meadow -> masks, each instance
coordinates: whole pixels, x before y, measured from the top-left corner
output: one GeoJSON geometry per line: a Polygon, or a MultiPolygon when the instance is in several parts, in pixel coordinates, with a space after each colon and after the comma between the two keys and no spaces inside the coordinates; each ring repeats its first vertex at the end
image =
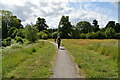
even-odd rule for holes
{"type": "Polygon", "coordinates": [[[2,50],[2,77],[5,78],[48,78],[53,74],[52,72],[52,68],[53,64],[52,63],[54,59],[56,51],[56,49],[54,45],[50,43],[42,41],[38,41],[37,43],[28,44],[23,46],[23,44],[15,44],[10,46],[3,49],[2,50]]]}
{"type": "Polygon", "coordinates": [[[63,39],[62,41],[62,45],[66,48],[73,57],[74,59],[74,61],[77,65],[79,69],[79,72],[83,72],[83,74],[84,74],[86,78],[118,78],[118,40],[107,39],[103,40],[105,39],[98,40],[100,39],[63,39]]]}

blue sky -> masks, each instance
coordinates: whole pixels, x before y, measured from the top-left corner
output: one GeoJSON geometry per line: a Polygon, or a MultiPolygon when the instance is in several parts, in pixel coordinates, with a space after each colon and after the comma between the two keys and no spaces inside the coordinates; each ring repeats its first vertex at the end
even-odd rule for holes
{"type": "Polygon", "coordinates": [[[22,20],[22,24],[25,26],[27,24],[31,23],[35,23],[37,19],[37,17],[41,17],[45,18],[47,23],[51,28],[55,28],[57,27],[59,22],[62,15],[69,16],[70,20],[73,25],[76,25],[77,22],[82,21],[88,21],[92,24],[93,19],[97,19],[99,22],[100,27],[105,27],[108,21],[112,20],[118,22],[118,10],[117,3],[115,2],[109,2],[108,0],[105,2],[97,2],[97,0],[93,0],[90,2],[86,2],[74,0],[72,1],[68,0],[64,1],[58,1],[54,0],[47,2],[49,1],[33,0],[2,0],[0,3],[0,9],[7,10],[11,11],[15,15],[22,20]]]}

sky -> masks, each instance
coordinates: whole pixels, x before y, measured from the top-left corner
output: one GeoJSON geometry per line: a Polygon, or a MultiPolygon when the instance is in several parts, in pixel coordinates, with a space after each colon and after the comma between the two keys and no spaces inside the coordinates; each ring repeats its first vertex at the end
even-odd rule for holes
{"type": "Polygon", "coordinates": [[[71,23],[71,24],[75,26],[78,22],[83,21],[89,21],[92,25],[92,21],[95,19],[98,20],[98,25],[99,23],[100,28],[105,27],[105,26],[108,22],[109,21],[114,21],[118,22],[118,0],[0,0],[0,10],[8,10],[12,12],[15,15],[21,20],[23,25],[26,26],[24,25],[32,23],[35,24],[36,22],[38,17],[45,18],[47,25],[51,28],[57,28],[60,20],[62,16],[62,15],[67,16],[69,16],[69,20],[71,23]]]}

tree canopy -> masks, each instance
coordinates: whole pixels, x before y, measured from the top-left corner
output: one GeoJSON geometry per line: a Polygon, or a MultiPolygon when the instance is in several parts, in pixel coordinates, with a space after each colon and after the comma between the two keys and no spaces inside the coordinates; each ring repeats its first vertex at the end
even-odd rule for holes
{"type": "Polygon", "coordinates": [[[46,20],[43,18],[38,17],[36,23],[37,28],[39,31],[39,32],[43,30],[46,30],[48,27],[47,23],[46,25],[46,20]]]}
{"type": "Polygon", "coordinates": [[[69,22],[69,16],[62,16],[58,26],[59,31],[58,31],[60,35],[61,32],[61,37],[64,38],[70,38],[72,34],[71,31],[72,33],[72,29],[73,25],[72,27],[71,22],[69,22]]]}

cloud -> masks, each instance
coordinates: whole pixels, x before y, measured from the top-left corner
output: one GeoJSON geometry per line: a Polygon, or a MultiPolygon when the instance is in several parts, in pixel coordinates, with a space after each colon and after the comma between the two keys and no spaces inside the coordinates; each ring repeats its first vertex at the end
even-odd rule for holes
{"type": "MultiPolygon", "coordinates": [[[[59,22],[62,15],[65,15],[70,17],[70,20],[72,22],[72,24],[74,24],[75,25],[77,22],[84,20],[88,21],[92,23],[92,21],[93,19],[97,19],[99,22],[100,27],[104,27],[109,19],[110,20],[110,18],[107,15],[99,13],[97,11],[91,11],[90,8],[93,8],[96,7],[96,10],[106,11],[103,9],[102,8],[96,7],[96,5],[92,5],[92,4],[85,4],[78,0],[66,0],[65,2],[64,0],[50,0],[48,1],[48,0],[41,1],[41,0],[22,0],[22,1],[21,0],[3,0],[1,1],[0,6],[0,8],[5,10],[10,10],[11,12],[13,12],[14,15],[15,15],[22,20],[22,24],[25,26],[26,24],[28,24],[28,23],[35,23],[37,19],[37,17],[42,17],[45,18],[48,25],[52,28],[55,28],[58,27],[59,22]],[[75,6],[69,4],[72,2],[72,3],[75,3],[75,4],[77,3],[82,6],[79,6],[76,9],[75,6]],[[19,4],[18,3],[19,3],[19,4]],[[71,7],[70,7],[71,6],[71,7]]],[[[91,1],[103,1],[103,0],[91,0],[91,1]]],[[[88,1],[88,0],[84,0],[84,3],[85,1],[88,1]]],[[[105,1],[108,1],[108,0],[105,0],[105,1]]],[[[113,0],[110,0],[110,1],[113,1],[113,0]]],[[[89,0],[90,3],[90,0],[89,0]]],[[[83,1],[83,0],[82,1],[83,1]]]]}

